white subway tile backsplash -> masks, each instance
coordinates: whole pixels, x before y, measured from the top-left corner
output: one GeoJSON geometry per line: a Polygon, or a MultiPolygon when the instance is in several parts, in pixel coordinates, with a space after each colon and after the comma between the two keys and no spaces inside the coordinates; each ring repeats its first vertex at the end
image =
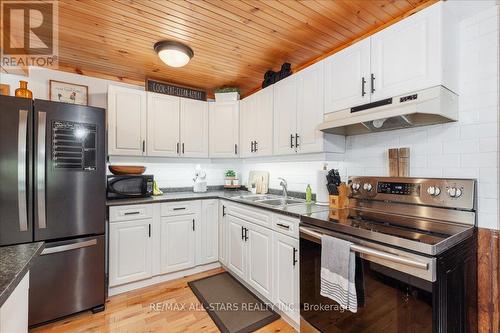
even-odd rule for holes
{"type": "Polygon", "coordinates": [[[484,153],[462,154],[461,157],[461,166],[467,168],[472,167],[487,168],[496,165],[498,156],[496,152],[489,152],[488,153],[484,153]]]}

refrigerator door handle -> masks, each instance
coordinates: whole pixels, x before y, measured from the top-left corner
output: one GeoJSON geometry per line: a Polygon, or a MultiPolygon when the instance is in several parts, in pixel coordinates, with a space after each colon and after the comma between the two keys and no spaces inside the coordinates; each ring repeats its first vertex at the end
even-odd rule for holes
{"type": "Polygon", "coordinates": [[[19,225],[20,231],[27,231],[28,229],[27,213],[26,190],[26,178],[27,164],[26,166],[27,151],[26,147],[27,141],[27,130],[28,110],[19,110],[19,117],[18,140],[18,199],[19,221],[19,225]]]}
{"type": "Polygon", "coordinates": [[[92,239],[83,242],[79,242],[63,245],[52,247],[48,247],[43,250],[41,254],[41,255],[45,255],[73,250],[82,248],[87,247],[93,246],[97,244],[97,239],[92,239]]]}
{"type": "Polygon", "coordinates": [[[46,112],[42,111],[38,111],[38,119],[37,150],[37,201],[38,223],[38,228],[42,229],[46,229],[46,220],[45,187],[45,171],[46,147],[45,143],[46,133],[46,112]]]}

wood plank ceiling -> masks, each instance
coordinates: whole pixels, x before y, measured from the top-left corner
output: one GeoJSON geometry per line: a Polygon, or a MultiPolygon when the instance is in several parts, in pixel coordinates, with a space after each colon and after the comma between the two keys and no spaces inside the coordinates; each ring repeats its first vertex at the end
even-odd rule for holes
{"type": "Polygon", "coordinates": [[[60,0],[59,5],[59,69],[83,74],[142,84],[146,76],[184,85],[202,88],[208,91],[221,86],[239,86],[244,95],[260,86],[264,74],[268,69],[278,70],[283,62],[290,62],[293,69],[297,69],[356,40],[428,5],[437,0],[197,0],[60,0]],[[161,40],[177,40],[189,45],[196,53],[190,64],[182,68],[171,68],[162,63],[153,50],[153,44],[161,40]]]}

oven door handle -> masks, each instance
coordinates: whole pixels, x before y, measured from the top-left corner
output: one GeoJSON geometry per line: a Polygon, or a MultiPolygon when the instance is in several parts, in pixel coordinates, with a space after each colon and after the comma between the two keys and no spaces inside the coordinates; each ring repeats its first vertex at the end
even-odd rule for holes
{"type": "MultiPolygon", "coordinates": [[[[353,244],[351,246],[351,250],[359,253],[376,257],[390,261],[400,264],[413,267],[424,270],[428,270],[429,266],[428,263],[426,263],[419,261],[392,254],[382,251],[359,245],[353,244]]],[[[321,241],[322,234],[301,226],[299,228],[300,232],[317,239],[321,241]]]]}

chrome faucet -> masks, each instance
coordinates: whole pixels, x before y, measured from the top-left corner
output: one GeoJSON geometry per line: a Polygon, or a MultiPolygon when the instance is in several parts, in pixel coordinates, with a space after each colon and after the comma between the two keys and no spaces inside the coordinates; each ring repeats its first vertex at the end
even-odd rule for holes
{"type": "Polygon", "coordinates": [[[283,189],[283,195],[285,200],[286,200],[288,196],[287,187],[287,183],[285,179],[280,177],[277,178],[280,180],[280,185],[283,189]]]}

